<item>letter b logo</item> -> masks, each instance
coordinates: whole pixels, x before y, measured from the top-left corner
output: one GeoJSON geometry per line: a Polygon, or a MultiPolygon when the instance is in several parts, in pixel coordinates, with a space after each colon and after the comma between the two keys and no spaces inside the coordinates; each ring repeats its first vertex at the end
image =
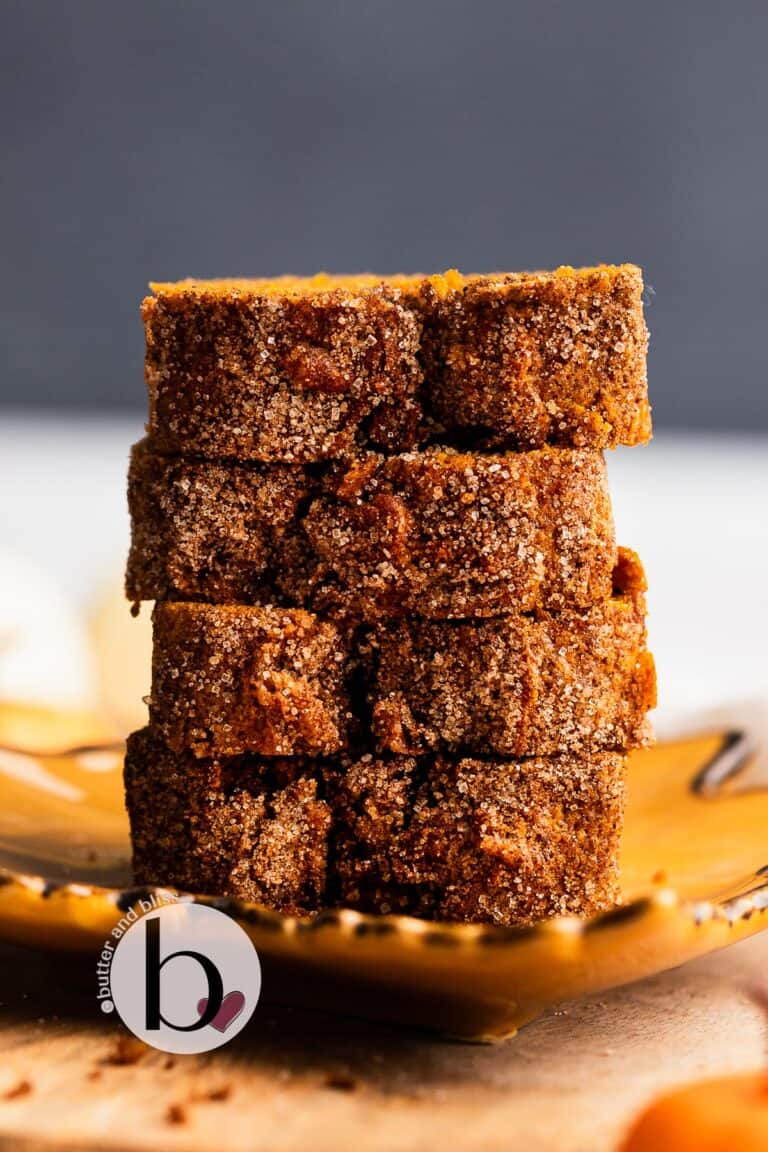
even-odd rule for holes
{"type": "Polygon", "coordinates": [[[132,925],[118,943],[111,966],[110,981],[113,1004],[126,1026],[143,1041],[166,1052],[197,1053],[211,1050],[227,1042],[245,1026],[259,999],[261,980],[259,958],[247,934],[227,915],[207,906],[180,902],[158,907],[132,925]]]}

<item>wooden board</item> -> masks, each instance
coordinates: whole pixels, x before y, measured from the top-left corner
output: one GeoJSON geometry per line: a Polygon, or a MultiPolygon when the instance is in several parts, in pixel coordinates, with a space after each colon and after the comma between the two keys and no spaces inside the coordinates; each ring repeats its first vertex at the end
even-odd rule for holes
{"type": "Polygon", "coordinates": [[[747,991],[768,972],[768,933],[677,970],[607,994],[561,1006],[523,1030],[516,1038],[495,1047],[468,1046],[334,1016],[260,1006],[243,1034],[220,1051],[200,1057],[169,1057],[147,1050],[120,1052],[120,1028],[95,1010],[92,965],[66,966],[60,958],[0,947],[0,1149],[173,1149],[272,1152],[323,1152],[351,1147],[357,1152],[408,1152],[448,1145],[468,1150],[598,1152],[611,1149],[635,1110],[662,1088],[700,1077],[758,1067],[764,1062],[766,1023],[747,991]]]}

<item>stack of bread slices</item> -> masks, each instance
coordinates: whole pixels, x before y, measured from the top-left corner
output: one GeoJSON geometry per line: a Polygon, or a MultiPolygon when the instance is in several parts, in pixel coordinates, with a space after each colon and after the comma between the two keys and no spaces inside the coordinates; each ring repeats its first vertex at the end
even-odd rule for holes
{"type": "Polygon", "coordinates": [[[650,742],[647,712],[655,703],[655,667],[646,647],[644,576],[636,555],[616,545],[603,449],[650,438],[641,272],[627,266],[487,276],[285,278],[156,284],[143,306],[150,413],[147,437],[131,453],[129,495],[133,535],[127,575],[128,599],[155,602],[150,726],[129,738],[125,777],[137,882],[238,897],[302,916],[332,905],[449,920],[525,924],[558,914],[589,915],[616,903],[627,751],[650,742]]]}

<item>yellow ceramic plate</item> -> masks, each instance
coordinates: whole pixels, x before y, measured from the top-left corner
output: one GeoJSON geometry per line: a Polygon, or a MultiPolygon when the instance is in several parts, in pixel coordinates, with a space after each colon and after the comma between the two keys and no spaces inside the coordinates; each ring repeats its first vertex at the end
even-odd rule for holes
{"type": "MultiPolygon", "coordinates": [[[[329,911],[310,921],[287,917],[240,901],[202,896],[188,897],[227,909],[248,931],[263,961],[265,995],[427,1026],[464,1038],[489,1039],[507,1035],[557,1001],[635,980],[743,938],[768,926],[768,787],[766,745],[754,724],[740,722],[669,741],[632,757],[622,871],[624,905],[593,920],[559,919],[528,929],[439,924],[398,916],[368,916],[345,910],[329,911]]],[[[0,939],[19,944],[96,955],[117,920],[145,891],[130,888],[128,829],[123,806],[121,774],[122,747],[98,718],[41,712],[0,704],[0,939]]]]}

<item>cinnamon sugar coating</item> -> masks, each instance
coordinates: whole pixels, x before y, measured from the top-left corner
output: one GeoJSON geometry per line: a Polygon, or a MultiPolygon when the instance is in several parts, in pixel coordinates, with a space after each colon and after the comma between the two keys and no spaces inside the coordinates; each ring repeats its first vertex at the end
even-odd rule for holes
{"type": "Polygon", "coordinates": [[[449,431],[484,435],[487,444],[515,445],[526,450],[546,443],[595,448],[642,444],[651,438],[651,417],[647,391],[646,359],[648,336],[643,316],[641,270],[632,264],[582,269],[562,268],[553,273],[521,274],[465,278],[452,290],[440,292],[429,282],[422,288],[424,321],[423,352],[430,416],[449,431]]]}
{"type": "Polygon", "coordinates": [[[526,925],[554,915],[590,915],[613,906],[618,898],[618,856],[623,814],[625,763],[620,753],[600,752],[589,755],[513,760],[448,759],[444,757],[366,757],[329,779],[328,794],[335,816],[334,881],[340,903],[366,911],[403,912],[435,919],[526,925]]]}
{"type": "Polygon", "coordinates": [[[257,282],[183,282],[178,285],[157,285],[142,307],[146,339],[145,375],[150,398],[150,434],[158,449],[218,459],[227,457],[275,462],[305,462],[354,455],[361,444],[392,452],[413,446],[418,411],[414,397],[421,373],[417,364],[420,324],[415,314],[377,289],[343,289],[298,293],[257,282]]]}
{"type": "Polygon", "coordinates": [[[337,480],[331,492],[315,501],[304,518],[304,529],[318,563],[316,577],[307,594],[312,608],[322,612],[343,605],[370,621],[410,613],[426,618],[474,617],[593,604],[611,595],[612,572],[617,556],[605,464],[599,451],[547,449],[535,452],[483,455],[436,449],[387,458],[371,457],[349,467],[337,480]]]}
{"type": "Polygon", "coordinates": [[[150,727],[130,738],[125,774],[137,880],[237,896],[301,915],[333,904],[452,920],[526,925],[555,914],[594,914],[618,899],[618,847],[622,816],[625,751],[651,738],[646,713],[655,702],[654,662],[646,650],[644,576],[636,556],[616,547],[602,448],[643,442],[650,437],[640,270],[630,265],[518,275],[198,281],[156,286],[144,306],[150,438],[133,449],[129,487],[133,540],[125,587],[131,600],[156,599],[150,727]]]}
{"type": "Polygon", "coordinates": [[[129,736],[125,766],[126,799],[131,825],[135,883],[172,885],[188,891],[235,896],[293,914],[306,914],[319,908],[325,895],[331,814],[328,805],[319,797],[316,775],[300,759],[263,761],[253,758],[194,760],[189,753],[178,755],[169,751],[149,728],[129,736]]]}
{"type": "Polygon", "coordinates": [[[142,308],[147,344],[145,373],[150,396],[150,431],[159,448],[209,457],[302,462],[355,456],[362,447],[397,453],[444,432],[461,434],[463,440],[529,448],[548,443],[599,448],[646,442],[651,433],[645,362],[647,335],[642,312],[642,274],[634,265],[467,277],[454,272],[433,276],[278,278],[274,280],[186,281],[154,285],[142,308]]]}
{"type": "Polygon", "coordinates": [[[248,607],[166,602],[155,606],[150,717],[152,726],[173,752],[189,751],[196,756],[234,756],[250,752],[264,756],[327,755],[345,747],[350,716],[346,686],[347,647],[335,626],[299,609],[282,609],[272,606],[248,607]]]}
{"type": "Polygon", "coordinates": [[[634,590],[579,611],[467,621],[402,620],[390,627],[376,627],[371,640],[369,678],[373,733],[382,748],[398,753],[419,753],[438,748],[517,757],[606,749],[623,750],[648,744],[652,733],[646,713],[657,703],[654,660],[646,648],[645,603],[642,592],[634,590]]]}
{"type": "Polygon", "coordinates": [[[327,615],[363,620],[414,612],[426,617],[468,617],[593,603],[609,595],[616,552],[604,461],[600,453],[588,450],[547,449],[521,454],[478,455],[437,449],[395,457],[366,456],[352,466],[332,467],[323,480],[316,472],[299,467],[220,464],[158,456],[143,443],[134,451],[129,487],[134,532],[125,588],[130,599],[182,599],[251,604],[275,601],[315,609],[327,615]]]}
{"type": "Polygon", "coordinates": [[[256,757],[195,759],[187,750],[174,754],[150,728],[129,737],[125,768],[126,799],[131,823],[134,875],[138,884],[166,884],[205,894],[235,896],[294,914],[306,914],[337,903],[377,913],[400,912],[432,919],[526,925],[553,915],[589,915],[610,907],[618,898],[618,849],[624,797],[624,758],[617,753],[510,760],[450,759],[446,757],[363,757],[354,762],[256,757]]]}
{"type": "Polygon", "coordinates": [[[126,595],[130,601],[173,599],[255,603],[275,600],[275,580],[286,571],[300,572],[306,559],[299,517],[313,490],[313,480],[306,468],[288,465],[230,464],[158,455],[145,439],[132,448],[127,496],[131,515],[131,544],[126,573],[126,595]]]}

